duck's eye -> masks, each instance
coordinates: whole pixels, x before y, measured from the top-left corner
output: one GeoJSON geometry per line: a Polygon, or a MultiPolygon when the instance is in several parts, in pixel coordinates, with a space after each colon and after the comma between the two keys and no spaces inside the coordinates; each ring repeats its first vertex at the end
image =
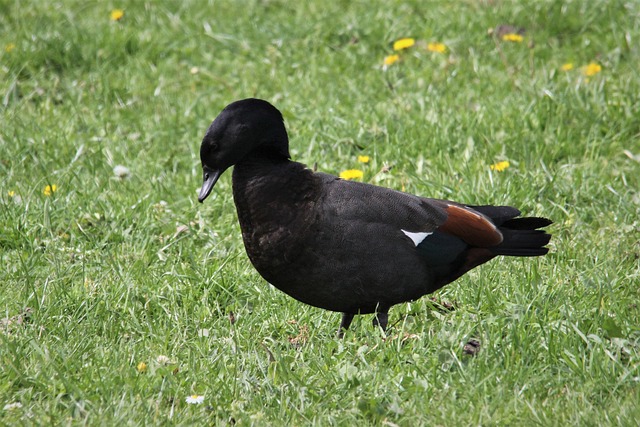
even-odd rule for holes
{"type": "Polygon", "coordinates": [[[211,142],[209,148],[210,146],[210,151],[217,151],[219,147],[218,143],[214,142],[211,142]]]}

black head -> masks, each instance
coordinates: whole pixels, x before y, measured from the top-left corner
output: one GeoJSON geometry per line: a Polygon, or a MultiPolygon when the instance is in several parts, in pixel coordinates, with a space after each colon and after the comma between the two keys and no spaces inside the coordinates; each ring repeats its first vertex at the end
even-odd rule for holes
{"type": "Polygon", "coordinates": [[[222,173],[231,166],[240,162],[251,155],[256,154],[269,157],[289,159],[288,138],[281,112],[265,100],[250,98],[233,102],[223,109],[210,126],[203,139],[200,150],[201,161],[203,169],[203,185],[199,194],[199,201],[203,202],[210,193],[213,187],[222,173]]]}

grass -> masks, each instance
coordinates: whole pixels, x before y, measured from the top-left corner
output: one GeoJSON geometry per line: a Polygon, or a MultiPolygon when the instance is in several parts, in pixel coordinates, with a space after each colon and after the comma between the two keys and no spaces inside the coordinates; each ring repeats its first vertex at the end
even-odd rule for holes
{"type": "Polygon", "coordinates": [[[211,1],[106,3],[75,1],[44,2],[0,1],[0,112],[0,319],[0,424],[151,425],[636,425],[640,415],[640,290],[640,161],[640,100],[638,3],[621,1],[433,2],[349,2],[211,1]],[[253,269],[244,253],[227,175],[204,205],[197,204],[196,191],[200,187],[199,143],[209,123],[228,102],[250,96],[268,99],[285,113],[294,158],[332,174],[351,168],[363,169],[364,180],[418,194],[467,202],[517,205],[527,214],[553,218],[551,254],[541,259],[497,259],[436,293],[436,300],[454,304],[455,311],[442,311],[429,297],[391,309],[388,336],[370,326],[370,316],[360,316],[342,341],[334,336],[340,316],[300,304],[266,284],[253,269]],[[520,25],[528,30],[522,43],[495,41],[486,31],[500,24],[520,25]],[[382,61],[400,37],[415,37],[419,44],[401,53],[401,61],[382,71],[382,61]],[[466,356],[462,348],[472,337],[482,344],[476,357],[466,356]],[[603,69],[586,78],[580,67],[595,61],[603,69]],[[426,42],[444,42],[446,54],[427,52],[426,42]],[[115,165],[126,165],[131,175],[123,180],[113,174],[115,165]],[[489,165],[506,159],[511,165],[503,172],[490,171],[489,165]],[[202,405],[185,404],[192,393],[206,396],[202,405]],[[124,9],[121,21],[110,21],[112,8],[124,9]],[[371,155],[369,164],[357,163],[357,155],[371,155]],[[57,186],[51,195],[42,194],[47,185],[57,186]],[[574,70],[559,70],[570,61],[574,70]]]}

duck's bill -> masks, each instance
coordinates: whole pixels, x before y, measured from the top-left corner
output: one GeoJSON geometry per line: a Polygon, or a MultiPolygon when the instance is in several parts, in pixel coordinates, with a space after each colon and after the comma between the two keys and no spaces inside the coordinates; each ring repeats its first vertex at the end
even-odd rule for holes
{"type": "Polygon", "coordinates": [[[208,197],[216,183],[223,171],[211,169],[207,167],[203,167],[203,184],[200,190],[199,194],[198,199],[201,203],[208,197]]]}

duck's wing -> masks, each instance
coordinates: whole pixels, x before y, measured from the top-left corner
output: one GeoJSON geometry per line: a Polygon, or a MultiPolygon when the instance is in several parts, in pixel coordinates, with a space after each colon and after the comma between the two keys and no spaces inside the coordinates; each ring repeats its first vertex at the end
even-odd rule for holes
{"type": "Polygon", "coordinates": [[[421,260],[436,274],[438,287],[454,280],[466,272],[498,255],[525,256],[546,255],[550,235],[538,229],[552,223],[544,218],[516,218],[521,214],[518,209],[507,206],[469,206],[446,200],[424,198],[385,188],[361,183],[326,177],[325,182],[325,199],[322,206],[348,236],[353,229],[361,233],[379,233],[384,235],[362,237],[367,242],[373,246],[379,238],[385,246],[393,246],[397,251],[409,246],[419,254],[421,260]],[[403,239],[405,246],[398,246],[398,239],[403,239]]]}
{"type": "Polygon", "coordinates": [[[353,221],[365,224],[380,224],[385,225],[384,229],[395,228],[398,235],[417,246],[435,233],[453,237],[466,245],[476,247],[491,247],[502,243],[503,237],[498,227],[501,223],[519,215],[520,211],[511,207],[492,207],[491,213],[496,215],[497,224],[490,217],[472,207],[445,200],[424,198],[382,187],[356,182],[342,180],[326,174],[323,178],[324,197],[323,207],[328,214],[346,222],[353,221]]]}

